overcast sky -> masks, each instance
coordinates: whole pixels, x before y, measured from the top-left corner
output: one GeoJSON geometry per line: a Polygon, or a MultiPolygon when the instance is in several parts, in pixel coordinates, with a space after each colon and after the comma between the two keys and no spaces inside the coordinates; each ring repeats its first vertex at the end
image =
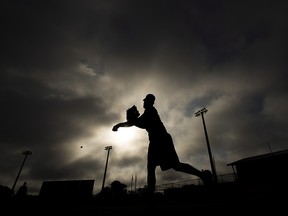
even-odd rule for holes
{"type": "MultiPolygon", "coordinates": [[[[48,1],[24,0],[6,0],[1,2],[1,35],[0,92],[1,96],[0,117],[1,121],[0,136],[0,184],[11,188],[24,159],[22,152],[28,150],[32,152],[26,161],[15,189],[22,185],[24,181],[28,181],[28,193],[38,193],[44,180],[76,180],[95,179],[94,192],[98,193],[101,189],[107,153],[105,146],[111,146],[106,181],[106,186],[116,179],[130,186],[131,177],[137,175],[137,186],[142,187],[146,184],[146,159],[148,140],[146,131],[135,127],[120,128],[118,132],[112,132],[113,125],[125,120],[126,110],[134,104],[143,113],[143,99],[147,93],[153,93],[156,97],[155,105],[168,131],[172,136],[180,160],[199,169],[211,169],[201,117],[195,117],[195,112],[205,107],[208,111],[204,116],[212,152],[218,175],[234,172],[227,164],[246,157],[287,149],[288,110],[287,35],[287,11],[284,1],[227,1],[155,0],[151,1],[123,0],[52,0],[48,1]]],[[[157,184],[188,180],[196,177],[171,170],[163,172],[157,167],[157,184]]]]}

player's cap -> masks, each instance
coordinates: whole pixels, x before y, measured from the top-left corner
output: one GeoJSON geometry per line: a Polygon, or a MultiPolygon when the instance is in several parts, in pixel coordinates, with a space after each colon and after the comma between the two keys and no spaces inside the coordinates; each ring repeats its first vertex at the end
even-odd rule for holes
{"type": "Polygon", "coordinates": [[[145,98],[144,97],[143,101],[149,101],[154,103],[155,101],[155,96],[152,94],[147,94],[145,98]]]}

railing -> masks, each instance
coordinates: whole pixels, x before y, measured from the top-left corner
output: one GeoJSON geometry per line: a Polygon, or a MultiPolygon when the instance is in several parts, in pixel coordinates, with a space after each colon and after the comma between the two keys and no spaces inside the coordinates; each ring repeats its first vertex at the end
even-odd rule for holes
{"type": "MultiPolygon", "coordinates": [[[[173,183],[169,183],[165,184],[157,185],[155,189],[156,192],[164,192],[164,190],[172,188],[180,188],[186,185],[203,185],[203,182],[198,178],[193,179],[187,180],[175,182],[173,183]]],[[[228,174],[224,174],[216,176],[218,177],[218,183],[233,182],[235,181],[235,175],[234,173],[230,173],[228,174]]]]}

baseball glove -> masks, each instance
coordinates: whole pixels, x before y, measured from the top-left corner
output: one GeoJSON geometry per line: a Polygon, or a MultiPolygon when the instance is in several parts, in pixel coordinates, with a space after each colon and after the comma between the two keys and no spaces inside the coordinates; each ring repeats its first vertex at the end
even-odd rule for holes
{"type": "Polygon", "coordinates": [[[136,120],[140,115],[140,114],[136,106],[134,104],[132,107],[126,110],[126,119],[128,122],[132,122],[136,120]]]}

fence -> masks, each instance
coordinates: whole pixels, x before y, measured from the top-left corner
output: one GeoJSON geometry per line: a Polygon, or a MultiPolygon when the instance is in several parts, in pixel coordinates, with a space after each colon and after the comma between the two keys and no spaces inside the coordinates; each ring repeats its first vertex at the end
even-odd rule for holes
{"type": "MultiPolygon", "coordinates": [[[[165,184],[157,185],[155,189],[155,192],[160,192],[160,193],[164,192],[164,190],[172,188],[180,188],[187,185],[202,185],[203,183],[199,178],[195,178],[195,179],[186,180],[170,183],[165,184]]],[[[235,175],[234,173],[230,173],[228,174],[224,174],[216,176],[218,177],[218,183],[233,182],[235,181],[235,175]]]]}

